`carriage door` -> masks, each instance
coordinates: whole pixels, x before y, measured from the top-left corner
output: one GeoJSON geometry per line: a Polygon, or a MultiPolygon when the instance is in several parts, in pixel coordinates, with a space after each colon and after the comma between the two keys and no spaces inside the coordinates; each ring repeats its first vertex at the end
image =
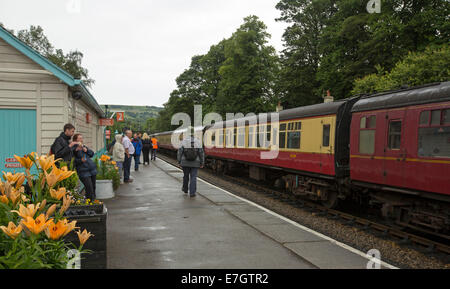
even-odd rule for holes
{"type": "Polygon", "coordinates": [[[388,111],[386,114],[385,137],[384,158],[384,183],[389,186],[393,186],[404,187],[404,168],[407,155],[405,141],[406,141],[405,118],[405,110],[401,109],[401,110],[388,111]]]}

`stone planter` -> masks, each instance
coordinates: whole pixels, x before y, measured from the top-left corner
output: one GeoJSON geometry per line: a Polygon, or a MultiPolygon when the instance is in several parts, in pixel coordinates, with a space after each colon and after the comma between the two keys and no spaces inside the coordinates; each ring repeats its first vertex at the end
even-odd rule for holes
{"type": "MultiPolygon", "coordinates": [[[[67,217],[69,221],[77,221],[77,227],[80,227],[82,231],[85,229],[95,235],[89,239],[82,249],[91,250],[92,254],[83,254],[81,257],[81,269],[107,269],[107,207],[102,205],[104,210],[100,213],[96,213],[95,210],[82,209],[75,207],[71,207],[67,212],[67,217]]],[[[66,242],[71,242],[77,246],[79,245],[78,237],[75,231],[73,231],[65,237],[66,242]]]]}
{"type": "Polygon", "coordinates": [[[101,200],[110,199],[115,197],[115,194],[113,188],[113,184],[112,180],[97,180],[96,183],[96,195],[97,199],[101,200]]]}

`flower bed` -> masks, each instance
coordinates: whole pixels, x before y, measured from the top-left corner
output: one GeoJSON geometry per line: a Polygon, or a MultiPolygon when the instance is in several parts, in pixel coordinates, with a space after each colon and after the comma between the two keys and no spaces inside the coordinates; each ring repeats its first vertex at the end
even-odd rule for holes
{"type": "Polygon", "coordinates": [[[38,156],[35,152],[23,157],[14,156],[25,169],[25,173],[3,173],[4,182],[0,180],[0,228],[3,232],[0,236],[0,268],[19,268],[26,269],[57,268],[62,269],[67,267],[71,258],[67,251],[74,249],[78,250],[83,258],[90,252],[82,247],[92,235],[85,228],[83,232],[77,225],[85,226],[77,220],[66,217],[66,213],[71,205],[76,202],[71,192],[62,185],[76,173],[61,165],[59,169],[53,156],[38,156]],[[75,235],[75,229],[79,229],[76,233],[78,240],[72,238],[71,242],[64,240],[70,234],[75,235]],[[30,171],[34,165],[38,173],[32,175],[30,171]],[[79,242],[79,246],[74,245],[79,242]]]}

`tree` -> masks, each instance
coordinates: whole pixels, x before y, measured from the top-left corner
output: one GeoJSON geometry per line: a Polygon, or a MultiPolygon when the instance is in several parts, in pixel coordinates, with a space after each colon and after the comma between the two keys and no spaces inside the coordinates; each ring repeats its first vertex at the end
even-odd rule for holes
{"type": "Polygon", "coordinates": [[[29,30],[19,30],[16,36],[22,41],[38,52],[43,56],[47,58],[56,65],[65,70],[75,78],[81,79],[88,86],[90,87],[96,82],[89,77],[88,70],[82,67],[83,54],[77,50],[71,51],[66,54],[60,49],[55,49],[44,33],[42,27],[32,25],[29,30]]]}
{"type": "Polygon", "coordinates": [[[225,60],[219,71],[221,78],[217,100],[217,112],[223,116],[227,113],[235,113],[240,112],[246,114],[251,112],[256,113],[269,111],[274,109],[277,101],[274,92],[274,88],[279,66],[278,62],[278,58],[273,47],[267,45],[267,41],[270,36],[266,31],[267,26],[255,16],[249,16],[244,19],[244,23],[225,43],[225,60]]]}
{"type": "Polygon", "coordinates": [[[353,94],[378,92],[400,88],[402,85],[415,86],[436,82],[450,81],[450,45],[445,45],[441,48],[434,49],[431,47],[422,52],[409,53],[407,57],[397,63],[391,71],[387,73],[379,68],[378,74],[371,74],[361,79],[356,79],[353,91],[353,94]]]}

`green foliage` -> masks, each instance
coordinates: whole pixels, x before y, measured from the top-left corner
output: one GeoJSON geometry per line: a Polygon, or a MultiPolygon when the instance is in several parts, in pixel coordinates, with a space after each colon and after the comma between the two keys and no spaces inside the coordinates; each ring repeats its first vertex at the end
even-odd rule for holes
{"type": "MultiPolygon", "coordinates": [[[[75,172],[72,176],[67,179],[66,179],[59,183],[59,187],[64,187],[68,191],[75,193],[78,186],[79,180],[78,174],[75,172]]],[[[61,168],[62,167],[67,166],[70,171],[75,171],[74,164],[74,160],[73,158],[71,162],[69,165],[63,161],[60,161],[59,163],[61,168]]]]}
{"type": "MultiPolygon", "coordinates": [[[[319,102],[327,89],[331,91],[334,97],[338,99],[350,96],[355,80],[382,70],[389,71],[410,52],[422,52],[429,46],[440,46],[450,41],[450,25],[447,18],[450,13],[450,2],[438,0],[421,1],[413,0],[382,0],[381,13],[369,14],[366,10],[367,1],[353,0],[281,0],[276,7],[281,13],[279,20],[290,24],[283,36],[286,48],[281,55],[282,68],[277,90],[286,108],[319,102]]],[[[374,75],[369,78],[374,82],[374,75]]]]}
{"type": "Polygon", "coordinates": [[[75,50],[66,54],[60,49],[55,49],[44,33],[42,27],[31,25],[29,30],[19,30],[16,37],[34,49],[42,55],[47,58],[55,64],[63,69],[76,78],[82,79],[85,84],[90,87],[96,82],[89,77],[88,70],[82,67],[83,54],[79,51],[75,50]]]}
{"type": "Polygon", "coordinates": [[[450,45],[445,45],[440,48],[428,48],[423,52],[409,53],[407,57],[397,63],[390,72],[386,73],[379,68],[378,74],[371,74],[361,79],[356,80],[354,89],[352,91],[353,94],[364,93],[372,93],[378,91],[385,91],[401,87],[402,85],[415,86],[429,83],[446,81],[450,80],[450,45]]]}
{"type": "Polygon", "coordinates": [[[99,180],[112,180],[113,182],[113,189],[116,190],[119,188],[120,184],[120,174],[117,168],[116,167],[110,160],[106,161],[101,161],[97,158],[95,158],[94,161],[96,163],[97,167],[97,175],[96,179],[99,180]]]}

